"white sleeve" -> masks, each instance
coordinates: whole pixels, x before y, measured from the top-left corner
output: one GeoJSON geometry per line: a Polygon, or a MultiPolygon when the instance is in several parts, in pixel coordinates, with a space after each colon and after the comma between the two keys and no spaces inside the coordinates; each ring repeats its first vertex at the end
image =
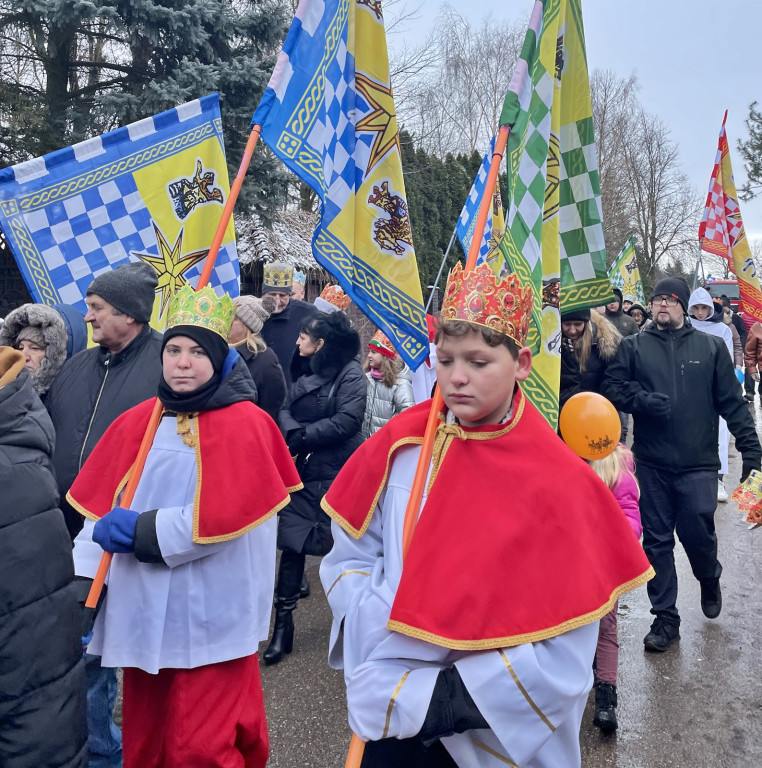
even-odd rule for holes
{"type": "Polygon", "coordinates": [[[92,533],[95,522],[86,518],[83,529],[79,533],[74,541],[73,555],[74,559],[75,575],[92,579],[95,577],[97,569],[104,551],[99,544],[93,541],[92,537],[92,533]]]}
{"type": "Polygon", "coordinates": [[[205,544],[198,544],[193,542],[193,504],[189,504],[182,507],[169,507],[159,509],[156,518],[156,528],[157,538],[162,557],[167,565],[172,568],[212,554],[228,546],[232,542],[228,541],[205,544]]]}
{"type": "Polygon", "coordinates": [[[423,724],[441,663],[437,660],[445,650],[391,631],[386,628],[394,595],[385,580],[380,514],[376,513],[367,532],[357,541],[333,523],[334,547],[321,564],[321,579],[334,615],[330,644],[329,663],[332,668],[344,668],[350,726],[363,740],[377,740],[389,737],[404,738],[416,735],[423,724]]]}

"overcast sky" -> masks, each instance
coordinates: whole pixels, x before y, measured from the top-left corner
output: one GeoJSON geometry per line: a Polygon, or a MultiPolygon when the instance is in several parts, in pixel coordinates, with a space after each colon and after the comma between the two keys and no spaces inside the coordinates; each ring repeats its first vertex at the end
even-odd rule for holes
{"type": "MultiPolygon", "coordinates": [[[[636,73],[640,84],[639,99],[646,110],[659,116],[670,130],[674,141],[678,144],[683,170],[702,197],[706,196],[724,110],[729,109],[727,125],[731,156],[737,187],[747,178],[736,145],[738,139],[747,137],[745,122],[750,102],[762,99],[762,0],[582,0],[589,68],[607,68],[624,77],[636,73]]],[[[490,13],[495,20],[527,18],[533,4],[532,0],[449,0],[449,4],[476,26],[490,13]]],[[[432,26],[445,0],[408,0],[408,8],[420,6],[420,18],[405,35],[412,43],[432,26]]],[[[761,196],[749,204],[741,202],[741,211],[749,238],[762,238],[762,200],[761,196]]]]}

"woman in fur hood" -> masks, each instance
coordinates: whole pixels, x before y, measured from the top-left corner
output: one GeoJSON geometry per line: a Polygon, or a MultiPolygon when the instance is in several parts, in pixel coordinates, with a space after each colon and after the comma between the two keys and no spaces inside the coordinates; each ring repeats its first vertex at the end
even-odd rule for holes
{"type": "Polygon", "coordinates": [[[601,384],[608,364],[614,357],[622,337],[618,330],[604,316],[586,309],[562,314],[561,377],[560,381],[559,410],[570,397],[580,392],[587,391],[600,392],[601,384]]]}
{"type": "MultiPolygon", "coordinates": [[[[70,338],[65,317],[59,309],[42,304],[29,303],[19,307],[8,314],[0,331],[0,346],[10,346],[22,352],[25,357],[25,366],[31,374],[32,386],[39,397],[43,399],[62,366],[69,356],[70,338]]],[[[81,317],[81,331],[83,331],[83,342],[79,348],[84,348],[86,333],[84,319],[81,317]]]]}
{"type": "Polygon", "coordinates": [[[281,511],[278,532],[278,547],[282,550],[276,592],[276,616],[272,639],[263,657],[266,664],[274,664],[292,650],[294,628],[292,614],[299,596],[306,555],[323,556],[333,545],[329,518],[321,509],[320,502],[341,468],[363,439],[361,431],[365,409],[367,382],[359,361],[360,339],[344,312],[338,311],[331,314],[318,312],[305,320],[299,335],[290,369],[292,384],[279,414],[279,425],[293,456],[304,487],[291,495],[291,503],[281,511]]]}

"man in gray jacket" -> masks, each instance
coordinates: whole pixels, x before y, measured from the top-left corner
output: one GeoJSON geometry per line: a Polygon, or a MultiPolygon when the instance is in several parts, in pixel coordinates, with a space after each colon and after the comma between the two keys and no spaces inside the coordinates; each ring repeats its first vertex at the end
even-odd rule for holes
{"type": "MultiPolygon", "coordinates": [[[[67,526],[73,539],[83,526],[84,519],[63,500],[86,459],[104,432],[117,417],[130,408],[156,395],[161,374],[161,351],[162,335],[149,326],[158,280],[154,268],[142,262],[133,262],[97,276],[87,290],[85,321],[91,324],[93,341],[99,346],[83,350],[65,363],[48,393],[47,405],[56,431],[56,444],[53,462],[67,526]]],[[[121,764],[121,733],[113,722],[112,714],[116,696],[116,671],[100,666],[100,657],[85,654],[88,685],[89,768],[118,768],[121,764]]],[[[85,595],[88,582],[82,582],[85,595]]]]}

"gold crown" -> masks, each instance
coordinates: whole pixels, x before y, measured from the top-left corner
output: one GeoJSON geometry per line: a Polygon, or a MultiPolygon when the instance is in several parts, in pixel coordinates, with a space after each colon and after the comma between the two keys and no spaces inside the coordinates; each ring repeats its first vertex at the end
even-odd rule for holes
{"type": "Polygon", "coordinates": [[[207,286],[197,292],[192,289],[190,285],[186,284],[171,298],[166,329],[181,325],[188,325],[205,328],[218,334],[227,341],[236,310],[232,300],[229,295],[225,294],[220,298],[211,287],[207,286]]]}
{"type": "Polygon", "coordinates": [[[520,346],[524,346],[528,332],[532,308],[532,291],[530,286],[522,286],[517,274],[510,274],[501,279],[496,278],[488,264],[481,264],[466,274],[459,262],[449,274],[440,317],[442,321],[456,320],[474,323],[507,335],[520,346]]]}
{"type": "Polygon", "coordinates": [[[268,290],[287,289],[291,290],[294,280],[294,267],[286,262],[274,262],[264,266],[263,275],[263,287],[268,290]]]}

